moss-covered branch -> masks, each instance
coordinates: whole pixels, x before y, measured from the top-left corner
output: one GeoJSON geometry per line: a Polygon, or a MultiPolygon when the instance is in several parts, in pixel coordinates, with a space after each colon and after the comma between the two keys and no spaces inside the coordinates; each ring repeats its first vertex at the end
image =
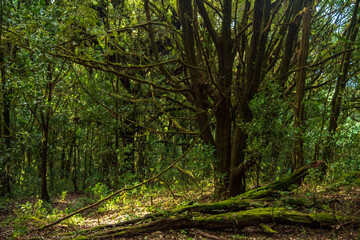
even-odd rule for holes
{"type": "MultiPolygon", "coordinates": [[[[289,176],[285,177],[280,180],[268,185],[252,190],[240,195],[223,201],[213,203],[184,206],[161,213],[145,216],[135,220],[109,225],[100,226],[82,232],[78,239],[102,239],[120,237],[127,237],[155,231],[191,227],[215,229],[252,226],[262,224],[271,223],[296,224],[307,225],[315,227],[330,227],[342,223],[353,223],[359,226],[360,217],[337,216],[329,213],[305,213],[289,210],[279,205],[274,204],[273,198],[280,195],[281,191],[289,191],[299,186],[302,180],[307,174],[309,169],[318,167],[323,162],[318,162],[301,168],[289,176]]],[[[53,225],[55,223],[45,226],[46,228],[53,225]]],[[[77,233],[71,235],[72,239],[77,233]]],[[[297,201],[292,201],[295,205],[297,201]]],[[[77,212],[85,210],[81,209],[77,212]]]]}
{"type": "Polygon", "coordinates": [[[72,236],[71,239],[111,239],[119,237],[130,237],[156,231],[163,231],[173,229],[179,229],[191,227],[206,229],[240,228],[250,226],[257,226],[264,223],[299,224],[312,227],[331,227],[339,225],[351,224],[355,226],[360,226],[360,216],[339,216],[329,213],[304,213],[283,208],[276,208],[268,207],[266,208],[259,208],[243,211],[223,213],[214,215],[206,215],[198,213],[186,213],[164,218],[162,217],[153,221],[127,226],[115,227],[106,231],[101,231],[86,235],[76,237],[72,236]]]}

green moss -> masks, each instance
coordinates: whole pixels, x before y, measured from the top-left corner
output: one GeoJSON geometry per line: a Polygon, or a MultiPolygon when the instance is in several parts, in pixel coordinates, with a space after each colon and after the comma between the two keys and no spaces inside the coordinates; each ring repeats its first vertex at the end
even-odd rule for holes
{"type": "Polygon", "coordinates": [[[280,191],[290,191],[297,187],[298,186],[301,179],[308,173],[308,168],[309,170],[310,166],[305,166],[288,176],[286,176],[279,180],[266,186],[260,187],[246,192],[235,197],[237,199],[255,199],[262,198],[273,195],[280,191]]]}
{"type": "Polygon", "coordinates": [[[282,198],[281,201],[286,204],[296,206],[307,206],[311,204],[309,200],[307,198],[295,197],[285,197],[287,198],[282,198]]]}
{"type": "Polygon", "coordinates": [[[341,223],[348,223],[352,222],[356,225],[359,225],[360,223],[360,217],[356,216],[343,216],[325,213],[312,213],[314,214],[309,214],[311,219],[316,222],[317,222],[322,225],[327,226],[332,226],[341,223]]]}
{"type": "Polygon", "coordinates": [[[337,186],[342,186],[355,185],[359,185],[360,183],[360,171],[353,171],[341,177],[338,182],[337,186]]]}
{"type": "Polygon", "coordinates": [[[158,217],[155,222],[151,222],[130,226],[117,228],[103,232],[97,232],[92,235],[82,236],[72,239],[92,239],[98,236],[112,238],[121,237],[130,234],[131,236],[140,234],[146,231],[150,231],[163,228],[164,222],[168,228],[174,227],[201,226],[212,228],[234,227],[259,226],[269,233],[274,233],[276,232],[266,225],[266,223],[273,223],[296,224],[321,227],[328,227],[336,225],[339,223],[350,222],[355,224],[355,226],[359,226],[360,221],[360,217],[354,216],[348,217],[338,216],[327,213],[305,213],[291,210],[281,207],[267,207],[263,208],[258,208],[242,211],[224,213],[211,215],[207,214],[202,214],[198,212],[186,212],[168,217],[158,217]]]}
{"type": "Polygon", "coordinates": [[[81,237],[72,238],[75,240],[81,240],[90,239],[86,236],[79,236],[81,237]]]}
{"type": "Polygon", "coordinates": [[[211,213],[215,213],[229,211],[229,210],[233,211],[242,210],[251,207],[263,207],[269,205],[265,202],[269,199],[259,199],[255,200],[251,199],[240,199],[236,198],[232,198],[222,201],[213,203],[205,204],[200,204],[195,206],[191,206],[181,207],[174,210],[168,215],[175,215],[179,213],[186,212],[194,212],[211,213]]]}
{"type": "Polygon", "coordinates": [[[271,208],[256,208],[258,209],[253,209],[244,211],[225,213],[210,216],[202,217],[195,217],[194,219],[195,221],[212,223],[238,223],[235,225],[241,225],[239,226],[246,224],[247,226],[249,222],[259,221],[260,222],[263,220],[267,220],[271,219],[273,213],[273,209],[271,208]]]}
{"type": "Polygon", "coordinates": [[[232,223],[237,226],[242,226],[257,225],[261,223],[266,223],[273,222],[291,224],[301,224],[313,226],[331,226],[336,224],[340,222],[350,221],[354,221],[358,223],[360,219],[358,217],[355,219],[350,217],[334,216],[333,214],[323,213],[311,213],[313,214],[298,212],[299,211],[288,210],[284,208],[272,208],[268,207],[266,208],[260,208],[243,211],[226,213],[208,216],[197,216],[193,218],[193,221],[203,223],[218,225],[224,224],[225,225],[231,225],[232,223]]]}
{"type": "Polygon", "coordinates": [[[236,197],[236,199],[256,199],[265,197],[269,195],[269,193],[274,192],[274,190],[270,188],[268,187],[270,186],[265,186],[252,190],[248,191],[236,197]]]}
{"type": "Polygon", "coordinates": [[[311,218],[309,218],[308,214],[295,211],[280,211],[275,214],[274,219],[281,223],[283,222],[285,223],[304,224],[312,224],[313,222],[311,218]]]}
{"type": "Polygon", "coordinates": [[[260,227],[265,231],[263,232],[274,234],[278,232],[274,230],[267,225],[263,223],[262,223],[258,225],[260,226],[258,227],[260,227]]]}

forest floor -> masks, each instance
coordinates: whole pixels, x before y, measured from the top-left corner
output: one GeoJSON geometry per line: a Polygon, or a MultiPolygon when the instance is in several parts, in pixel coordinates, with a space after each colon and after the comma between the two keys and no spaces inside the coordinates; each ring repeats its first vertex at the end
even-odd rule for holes
{"type": "MultiPolygon", "coordinates": [[[[49,205],[41,207],[37,198],[32,198],[19,201],[8,202],[7,206],[0,206],[0,239],[62,239],[61,234],[80,231],[101,225],[112,224],[137,218],[146,214],[160,212],[176,206],[206,203],[211,202],[212,198],[211,191],[189,190],[185,189],[177,192],[173,190],[171,193],[165,190],[154,193],[134,192],[103,204],[93,210],[89,210],[80,216],[75,216],[51,228],[26,234],[29,229],[38,228],[41,224],[51,222],[64,213],[88,204],[90,196],[80,193],[68,193],[53,199],[50,208],[59,215],[48,216],[40,209],[49,209],[49,205]]],[[[165,231],[158,231],[143,235],[127,238],[116,238],[119,239],[177,239],[181,240],[202,239],[220,240],[231,239],[360,239],[360,230],[350,226],[339,225],[332,228],[313,228],[300,225],[285,225],[273,223],[267,225],[275,232],[267,234],[262,227],[253,226],[237,229],[209,230],[190,228],[165,231]]],[[[306,198],[313,203],[310,209],[303,207],[302,211],[313,211],[324,210],[338,214],[360,216],[360,186],[341,187],[331,188],[314,187],[310,185],[304,185],[291,193],[291,197],[306,198]]]]}

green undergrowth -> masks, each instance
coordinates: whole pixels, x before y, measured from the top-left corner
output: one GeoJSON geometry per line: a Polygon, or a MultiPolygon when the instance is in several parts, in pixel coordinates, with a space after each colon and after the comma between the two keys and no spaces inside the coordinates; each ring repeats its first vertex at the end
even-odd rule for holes
{"type": "MultiPolygon", "coordinates": [[[[53,235],[59,235],[70,231],[75,232],[125,221],[136,219],[150,213],[156,213],[164,216],[178,212],[185,212],[191,209],[205,212],[210,209],[218,209],[226,212],[226,205],[230,211],[238,209],[267,208],[277,208],[300,211],[305,213],[320,212],[351,216],[356,213],[356,202],[351,200],[352,192],[359,188],[359,171],[351,172],[342,176],[335,181],[327,179],[321,180],[317,171],[312,171],[304,180],[301,187],[295,189],[292,185],[288,185],[288,191],[282,191],[269,198],[256,198],[265,196],[269,191],[265,186],[228,200],[206,204],[213,201],[213,185],[211,181],[205,181],[200,184],[206,187],[186,189],[182,186],[171,186],[161,181],[155,185],[145,185],[130,191],[117,195],[94,208],[65,220],[53,228],[53,235]]],[[[82,193],[70,193],[65,191],[53,198],[51,203],[44,202],[38,198],[32,198],[25,202],[12,204],[12,208],[9,200],[1,199],[0,204],[0,211],[11,211],[7,218],[0,223],[0,228],[9,230],[9,238],[15,239],[25,236],[30,230],[39,228],[75,211],[96,202],[112,193],[114,190],[109,189],[106,185],[100,183],[88,188],[82,193]]],[[[268,186],[274,186],[276,182],[268,186]]]]}
{"type": "MultiPolygon", "coordinates": [[[[117,195],[94,208],[65,220],[59,224],[59,228],[55,228],[55,234],[60,234],[62,228],[68,228],[73,230],[92,227],[110,223],[130,220],[138,218],[146,214],[166,212],[164,210],[177,206],[185,206],[191,204],[199,204],[210,200],[212,189],[204,190],[195,189],[186,191],[180,187],[171,189],[165,184],[160,184],[155,187],[145,185],[130,191],[117,195]]],[[[47,203],[36,197],[30,199],[24,203],[16,203],[7,219],[0,223],[2,228],[11,229],[11,234],[7,237],[15,239],[26,235],[29,231],[39,228],[75,211],[96,202],[113,193],[113,191],[103,184],[99,183],[94,186],[87,188],[83,194],[63,192],[58,196],[53,198],[51,203],[47,203]]],[[[7,204],[4,199],[0,204],[0,209],[7,210],[7,204]]],[[[213,185],[208,182],[201,184],[209,186],[213,185]]]]}

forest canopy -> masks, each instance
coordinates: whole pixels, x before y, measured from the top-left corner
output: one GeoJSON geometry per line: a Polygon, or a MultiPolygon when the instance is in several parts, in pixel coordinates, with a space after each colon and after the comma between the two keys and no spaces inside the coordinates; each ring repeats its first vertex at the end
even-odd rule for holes
{"type": "Polygon", "coordinates": [[[192,188],[211,189],[213,199],[224,199],[237,196],[252,188],[276,181],[318,161],[324,162],[315,172],[318,181],[328,184],[340,181],[344,175],[360,170],[359,163],[360,142],[359,29],[360,19],[359,0],[343,1],[325,0],[135,0],[7,0],[0,3],[0,64],[1,70],[0,101],[0,197],[7,199],[22,199],[37,195],[45,202],[66,191],[85,192],[100,186],[113,190],[136,185],[148,179],[169,189],[192,188]]]}

